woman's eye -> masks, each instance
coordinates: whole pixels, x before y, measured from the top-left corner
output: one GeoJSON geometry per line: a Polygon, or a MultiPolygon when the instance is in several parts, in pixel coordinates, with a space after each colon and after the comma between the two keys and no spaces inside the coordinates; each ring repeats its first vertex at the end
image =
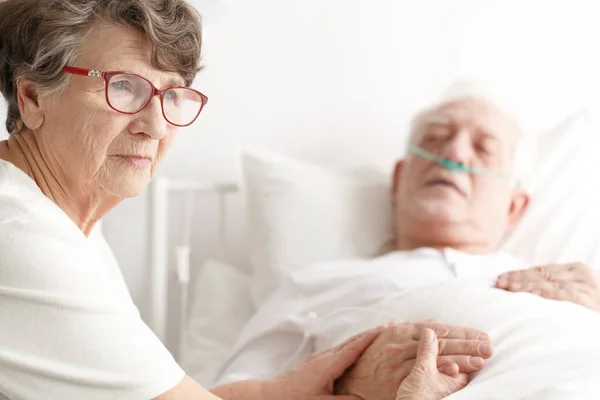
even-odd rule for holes
{"type": "Polygon", "coordinates": [[[112,82],[111,84],[112,88],[120,91],[123,90],[131,90],[131,86],[128,81],[118,81],[116,82],[112,82]]]}

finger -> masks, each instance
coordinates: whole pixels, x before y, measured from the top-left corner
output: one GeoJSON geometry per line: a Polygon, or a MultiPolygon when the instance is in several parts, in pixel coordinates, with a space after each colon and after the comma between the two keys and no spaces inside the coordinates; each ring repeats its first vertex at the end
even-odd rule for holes
{"type": "Polygon", "coordinates": [[[532,268],[521,270],[517,270],[502,274],[498,278],[496,282],[496,287],[506,289],[510,286],[511,283],[517,282],[530,281],[543,280],[543,271],[540,266],[536,268],[532,268]]]}
{"type": "Polygon", "coordinates": [[[528,292],[533,293],[539,295],[541,291],[545,290],[550,291],[556,290],[563,286],[565,282],[557,282],[542,280],[538,281],[532,282],[516,282],[512,283],[507,290],[514,292],[528,292]]]}
{"type": "Polygon", "coordinates": [[[456,365],[458,369],[457,373],[458,372],[465,373],[471,373],[476,372],[482,369],[485,364],[485,360],[481,357],[461,356],[442,356],[437,358],[438,370],[444,373],[440,368],[445,367],[448,365],[456,365]]]}
{"type": "Polygon", "coordinates": [[[493,347],[489,341],[465,340],[455,339],[457,340],[451,340],[443,339],[439,341],[439,355],[462,355],[479,356],[489,358],[493,355],[493,347]]]}
{"type": "Polygon", "coordinates": [[[415,363],[413,369],[418,368],[422,371],[437,371],[437,358],[439,349],[438,345],[438,341],[434,331],[428,328],[422,331],[417,352],[415,363]]]}
{"type": "Polygon", "coordinates": [[[438,366],[438,371],[441,373],[451,377],[456,377],[460,374],[460,369],[458,365],[453,363],[449,363],[451,364],[445,364],[441,366],[438,366]]]}
{"type": "Polygon", "coordinates": [[[422,329],[428,328],[434,330],[438,338],[455,339],[489,340],[489,336],[485,333],[476,329],[467,327],[449,325],[435,321],[425,321],[414,324],[416,325],[412,333],[413,340],[419,340],[422,329]]]}
{"type": "Polygon", "coordinates": [[[374,341],[385,328],[384,326],[380,326],[373,329],[366,331],[362,332],[351,337],[335,347],[330,351],[337,352],[345,351],[349,347],[353,347],[357,343],[359,343],[370,338],[371,342],[369,345],[374,341]]]}
{"type": "MultiPolygon", "coordinates": [[[[450,356],[465,357],[465,361],[472,357],[490,358],[494,352],[493,347],[489,341],[450,339],[440,339],[438,343],[439,356],[450,356]]],[[[419,342],[410,342],[402,344],[389,344],[385,346],[382,351],[391,366],[398,366],[404,361],[416,358],[419,342]]]]}
{"type": "Polygon", "coordinates": [[[334,349],[334,361],[327,372],[330,379],[337,379],[344,373],[346,369],[356,362],[363,353],[373,342],[379,335],[384,328],[379,327],[357,335],[351,338],[334,349]]]}

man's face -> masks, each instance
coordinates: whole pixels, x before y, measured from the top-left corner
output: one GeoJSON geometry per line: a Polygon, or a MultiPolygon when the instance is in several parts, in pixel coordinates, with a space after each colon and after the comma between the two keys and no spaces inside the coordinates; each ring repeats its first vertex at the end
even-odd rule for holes
{"type": "MultiPolygon", "coordinates": [[[[451,171],[434,162],[410,153],[406,159],[398,165],[394,189],[397,206],[397,223],[402,224],[407,218],[419,221],[427,225],[436,224],[442,229],[450,225],[457,226],[464,225],[465,230],[499,239],[510,226],[517,222],[523,210],[515,210],[515,201],[519,202],[521,194],[508,179],[451,171]]],[[[471,167],[489,169],[509,175],[513,173],[514,155],[518,132],[516,124],[491,103],[480,99],[466,99],[445,104],[426,116],[412,143],[431,153],[471,167]]]]}

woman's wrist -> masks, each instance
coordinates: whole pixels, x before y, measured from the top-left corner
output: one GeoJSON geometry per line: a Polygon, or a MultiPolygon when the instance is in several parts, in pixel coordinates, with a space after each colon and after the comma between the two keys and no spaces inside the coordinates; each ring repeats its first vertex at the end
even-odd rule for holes
{"type": "Polygon", "coordinates": [[[276,400],[286,398],[290,398],[290,396],[285,396],[285,391],[282,383],[282,379],[278,377],[261,381],[261,399],[266,400],[276,400]]]}

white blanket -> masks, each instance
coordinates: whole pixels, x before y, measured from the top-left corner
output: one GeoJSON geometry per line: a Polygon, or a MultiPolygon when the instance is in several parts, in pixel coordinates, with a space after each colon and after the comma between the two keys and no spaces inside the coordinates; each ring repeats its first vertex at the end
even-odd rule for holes
{"type": "Polygon", "coordinates": [[[531,294],[512,293],[462,282],[453,281],[411,291],[389,298],[370,308],[373,312],[361,322],[344,332],[337,332],[336,343],[355,333],[388,321],[388,312],[408,321],[416,321],[432,317],[446,323],[473,327],[488,332],[493,342],[495,354],[486,364],[483,370],[476,374],[466,388],[448,398],[453,400],[474,399],[525,399],[529,400],[580,399],[600,399],[600,314],[575,304],[544,299],[531,294]]]}
{"type": "Polygon", "coordinates": [[[232,357],[223,372],[222,383],[243,379],[255,379],[279,375],[290,360],[300,361],[312,351],[327,349],[354,334],[393,319],[404,321],[420,321],[433,318],[445,323],[476,328],[490,334],[495,350],[494,356],[464,390],[454,395],[450,399],[600,399],[600,314],[575,304],[544,299],[532,294],[506,292],[493,287],[498,275],[508,271],[530,267],[519,260],[504,254],[472,255],[447,249],[442,252],[431,249],[419,249],[408,252],[395,252],[376,259],[329,262],[299,271],[287,280],[250,321],[241,334],[232,357]]]}

